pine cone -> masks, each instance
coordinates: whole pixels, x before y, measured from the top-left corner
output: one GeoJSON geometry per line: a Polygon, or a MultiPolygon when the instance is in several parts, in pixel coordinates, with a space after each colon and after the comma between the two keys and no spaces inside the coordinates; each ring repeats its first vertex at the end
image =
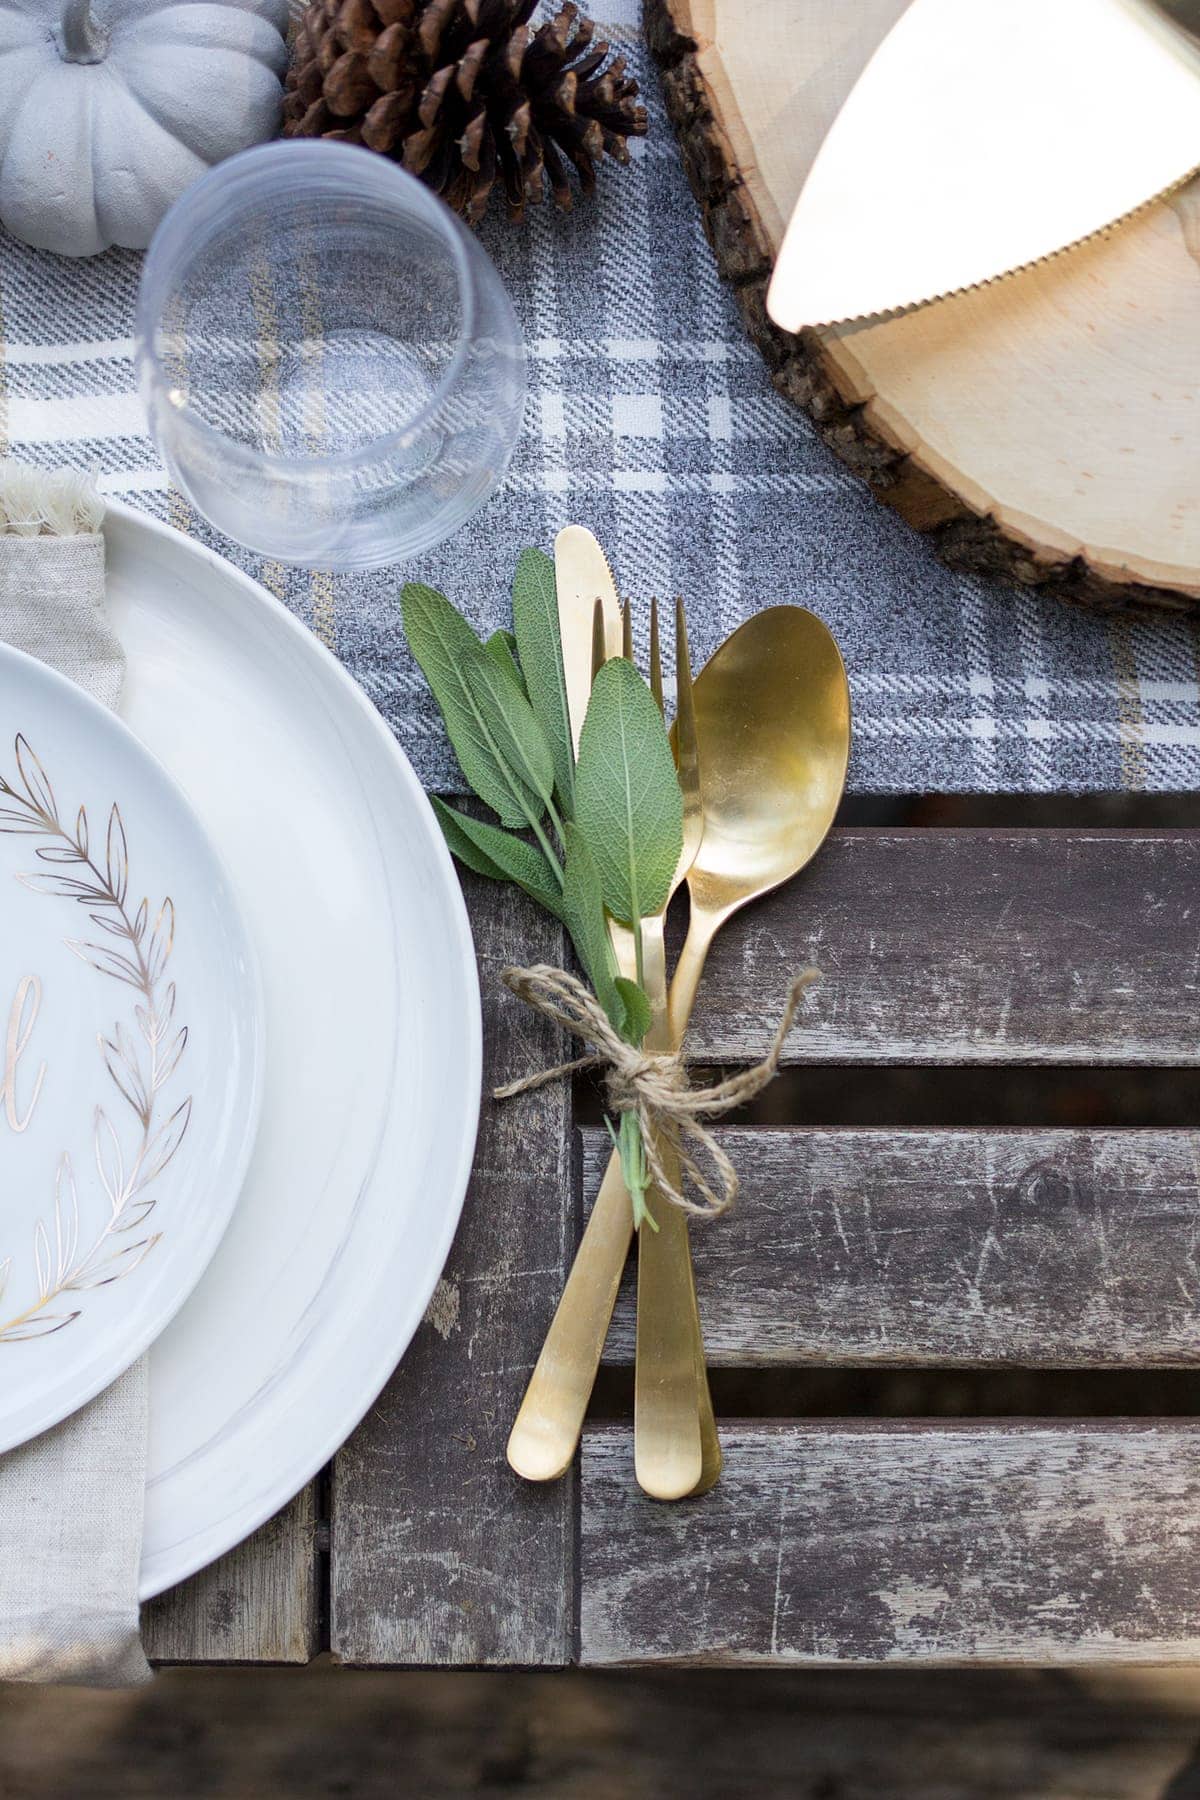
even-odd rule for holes
{"type": "Polygon", "coordinates": [[[594,26],[571,0],[536,30],[528,26],[538,0],[311,0],[297,30],[285,102],[283,135],[345,139],[393,156],[472,222],[482,218],[498,178],[512,219],[522,219],[526,202],[541,202],[546,181],[562,210],[572,205],[566,166],[573,165],[585,192],[595,185],[595,165],[606,152],[618,162],[629,162],[626,139],[646,132],[646,110],[633,102],[639,90],[619,54],[604,68],[610,46],[592,42],[594,26]]]}

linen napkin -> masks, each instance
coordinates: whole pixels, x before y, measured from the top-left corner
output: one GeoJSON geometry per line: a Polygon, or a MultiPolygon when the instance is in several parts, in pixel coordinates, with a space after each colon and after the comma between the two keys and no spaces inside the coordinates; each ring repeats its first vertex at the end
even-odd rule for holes
{"type": "MultiPolygon", "coordinates": [[[[0,1457],[0,1679],[128,1687],[151,1679],[138,1628],[138,1583],[143,1523],[148,1423],[148,1374],[145,1357],[106,1391],[54,1429],[0,1457]]],[[[49,473],[0,460],[0,639],[48,663],[115,710],[124,679],[125,655],[106,619],[104,583],[103,505],[89,481],[68,469],[49,473]]]]}

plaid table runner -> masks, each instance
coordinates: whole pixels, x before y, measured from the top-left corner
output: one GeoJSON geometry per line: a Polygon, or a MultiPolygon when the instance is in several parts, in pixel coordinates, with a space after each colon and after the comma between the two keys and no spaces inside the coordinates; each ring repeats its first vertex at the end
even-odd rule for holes
{"type": "Polygon", "coordinates": [[[530,354],[530,388],[524,431],[507,481],[485,509],[449,543],[405,569],[362,577],[291,571],[241,552],[211,532],[169,485],[148,439],[134,386],[130,337],[140,256],[120,251],[84,263],[55,259],[0,237],[0,446],[32,462],[92,469],[103,490],[183,527],[256,575],[329,644],[382,711],[427,785],[454,788],[456,773],[400,632],[396,592],[408,573],[443,587],[485,632],[508,620],[508,581],[520,546],[551,543],[564,522],[588,524],[608,550],[622,588],[636,595],[685,595],[698,659],[753,609],[783,599],[804,602],[826,619],[844,648],[857,715],[851,784],[858,792],[1185,789],[1200,786],[1200,629],[1173,618],[1147,621],[1093,617],[1024,591],[947,571],[924,543],[836,462],[805,419],[776,396],[716,274],[638,30],[637,0],[601,0],[605,34],[627,51],[644,86],[651,126],[629,169],[604,168],[596,195],[567,218],[544,206],[521,228],[491,218],[482,236],[517,307],[530,354]]]}

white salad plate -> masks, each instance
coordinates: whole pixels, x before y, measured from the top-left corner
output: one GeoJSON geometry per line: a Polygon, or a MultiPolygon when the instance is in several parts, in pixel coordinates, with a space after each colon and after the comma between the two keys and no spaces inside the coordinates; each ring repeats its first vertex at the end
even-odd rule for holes
{"type": "Polygon", "coordinates": [[[151,1351],[151,1436],[141,1591],[149,1599],[229,1550],[294,1495],[339,1448],[386,1382],[421,1320],[454,1237],[472,1160],[480,1100],[481,1038],[478,984],[468,919],[452,864],[421,786],[384,722],[334,658],[262,587],[172,529],[113,503],[105,520],[110,608],[130,662],[122,716],[182,786],[224,854],[262,969],[266,1025],[262,1119],[238,1208],[201,1284],[151,1351]]]}
{"type": "Polygon", "coordinates": [[[229,880],[199,820],[172,781],[126,727],[76,685],[19,652],[0,646],[0,1329],[0,1452],[50,1428],[113,1381],[156,1339],[196,1286],[229,1222],[249,1157],[261,1099],[262,1005],[256,961],[229,880]]]}

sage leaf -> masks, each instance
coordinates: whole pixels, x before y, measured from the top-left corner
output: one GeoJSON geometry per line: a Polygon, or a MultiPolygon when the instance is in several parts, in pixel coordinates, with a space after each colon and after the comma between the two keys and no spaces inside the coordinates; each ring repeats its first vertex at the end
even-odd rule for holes
{"type": "Polygon", "coordinates": [[[449,849],[458,860],[479,875],[495,880],[515,882],[533,899],[557,917],[563,918],[562,887],[554,870],[540,848],[485,821],[460,813],[435,796],[430,797],[449,849]]]}
{"type": "Polygon", "coordinates": [[[553,791],[554,767],[549,745],[528,701],[519,693],[494,656],[487,653],[469,625],[443,595],[421,583],[406,583],[402,591],[402,618],[409,647],[423,671],[441,711],[453,749],[471,789],[511,828],[540,822],[553,791]]]}
{"type": "Polygon", "coordinates": [[[617,1032],[624,1035],[626,1010],[615,976],[614,961],[596,866],[586,839],[573,822],[564,822],[565,853],[564,880],[562,894],[562,918],[572,939],[578,958],[605,1013],[617,1032]]]}
{"type": "Polygon", "coordinates": [[[516,659],[517,651],[516,639],[511,632],[501,629],[493,633],[484,643],[484,651],[493,658],[504,673],[510,678],[519,694],[525,699],[529,698],[523,675],[516,659]]]}
{"type": "Polygon", "coordinates": [[[615,657],[597,672],[581,736],[575,787],[575,816],[596,864],[603,901],[614,917],[626,924],[659,911],[666,902],[682,848],[682,799],[665,725],[648,686],[631,662],[615,657]]]}
{"type": "Polygon", "coordinates": [[[556,787],[566,816],[574,814],[574,755],[561,643],[554,561],[541,550],[526,547],[520,554],[513,584],[513,621],[518,652],[530,701],[549,742],[554,761],[556,787]]]}
{"type": "Polygon", "coordinates": [[[650,1000],[645,991],[637,982],[621,976],[616,976],[615,985],[624,1005],[625,1016],[622,1033],[630,1043],[640,1046],[650,1028],[653,1016],[650,1000]]]}

